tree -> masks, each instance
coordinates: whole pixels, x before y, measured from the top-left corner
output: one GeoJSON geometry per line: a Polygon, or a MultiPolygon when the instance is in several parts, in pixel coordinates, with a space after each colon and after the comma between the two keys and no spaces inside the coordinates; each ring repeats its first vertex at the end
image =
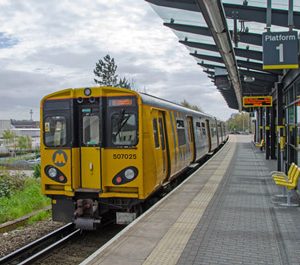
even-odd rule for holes
{"type": "Polygon", "coordinates": [[[101,86],[109,86],[125,88],[131,89],[134,85],[130,82],[124,77],[119,79],[117,73],[116,75],[117,66],[115,62],[114,58],[112,58],[107,54],[104,58],[99,60],[96,64],[96,68],[94,69],[94,73],[99,79],[94,78],[95,83],[100,85],[101,86]]]}
{"type": "Polygon", "coordinates": [[[32,145],[32,142],[31,137],[27,136],[20,136],[18,139],[18,148],[19,146],[20,150],[31,149],[32,145]]]}
{"type": "Polygon", "coordinates": [[[228,130],[233,132],[236,131],[251,131],[251,128],[249,127],[250,121],[250,117],[249,113],[248,113],[243,112],[239,113],[232,115],[230,119],[227,120],[227,128],[230,129],[228,130]]]}
{"type": "Polygon", "coordinates": [[[111,58],[110,55],[106,55],[103,59],[104,60],[100,59],[96,64],[96,68],[94,70],[94,74],[100,79],[94,79],[95,83],[100,85],[109,86],[116,86],[117,82],[118,79],[116,74],[117,66],[115,63],[114,58],[111,58]]]}
{"type": "Polygon", "coordinates": [[[132,84],[124,77],[122,78],[120,78],[118,83],[117,85],[118,87],[131,89],[132,88],[132,84]]]}
{"type": "Polygon", "coordinates": [[[16,136],[14,132],[10,130],[4,130],[3,135],[2,133],[2,137],[5,141],[7,145],[8,145],[14,142],[14,140],[16,136]]]}
{"type": "Polygon", "coordinates": [[[186,102],[188,101],[184,99],[180,104],[185,107],[196,111],[202,111],[201,108],[200,108],[196,105],[192,105],[188,102],[186,102]]]}

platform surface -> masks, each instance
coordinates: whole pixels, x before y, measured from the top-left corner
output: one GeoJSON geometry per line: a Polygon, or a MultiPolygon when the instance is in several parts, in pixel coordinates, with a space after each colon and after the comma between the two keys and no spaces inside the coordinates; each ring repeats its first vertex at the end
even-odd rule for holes
{"type": "Polygon", "coordinates": [[[300,208],[287,208],[278,206],[282,199],[275,199],[273,195],[280,193],[279,188],[275,186],[270,176],[269,172],[276,169],[276,161],[265,160],[264,154],[251,143],[251,136],[239,135],[231,135],[228,143],[210,160],[195,173],[188,180],[155,206],[129,226],[119,235],[97,251],[81,264],[129,265],[144,264],[196,264],[225,264],[280,264],[284,265],[295,264],[300,264],[300,208]]]}

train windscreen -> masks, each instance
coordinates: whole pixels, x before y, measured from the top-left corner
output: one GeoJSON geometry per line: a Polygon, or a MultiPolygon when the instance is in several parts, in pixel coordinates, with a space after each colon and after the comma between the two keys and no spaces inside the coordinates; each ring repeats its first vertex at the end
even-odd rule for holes
{"type": "Polygon", "coordinates": [[[48,147],[66,147],[70,146],[70,109],[71,107],[70,100],[49,100],[44,103],[43,110],[43,128],[44,136],[43,134],[44,144],[48,147]]]}

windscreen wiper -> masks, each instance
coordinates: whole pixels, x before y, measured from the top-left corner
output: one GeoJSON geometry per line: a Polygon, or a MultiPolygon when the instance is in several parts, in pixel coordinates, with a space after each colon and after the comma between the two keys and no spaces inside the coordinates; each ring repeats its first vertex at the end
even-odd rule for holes
{"type": "Polygon", "coordinates": [[[120,114],[121,115],[118,123],[119,125],[118,129],[115,135],[116,136],[118,136],[122,129],[125,125],[130,117],[130,115],[124,119],[125,115],[125,110],[123,109],[120,114]]]}

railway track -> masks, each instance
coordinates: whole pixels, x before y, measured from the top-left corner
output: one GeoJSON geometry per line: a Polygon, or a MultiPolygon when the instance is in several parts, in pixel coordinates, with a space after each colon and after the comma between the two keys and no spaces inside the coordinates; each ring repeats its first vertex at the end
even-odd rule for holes
{"type": "Polygon", "coordinates": [[[44,256],[69,240],[79,235],[80,233],[80,229],[75,229],[73,224],[70,223],[48,234],[37,240],[32,242],[17,250],[4,257],[0,258],[0,264],[19,264],[21,265],[26,264],[30,264],[44,256]]]}
{"type": "MultiPolygon", "coordinates": [[[[61,265],[59,264],[68,265],[78,264],[81,262],[112,238],[125,227],[124,226],[114,225],[109,222],[102,225],[98,231],[82,231],[74,228],[73,224],[68,224],[41,238],[35,241],[0,259],[0,264],[41,264],[44,265],[51,264],[61,265]]],[[[199,168],[199,166],[212,156],[208,156],[202,161],[187,169],[185,173],[180,176],[175,186],[179,185],[183,181],[191,174],[199,168]]],[[[161,198],[165,196],[170,190],[166,189],[158,196],[161,198]]]]}

